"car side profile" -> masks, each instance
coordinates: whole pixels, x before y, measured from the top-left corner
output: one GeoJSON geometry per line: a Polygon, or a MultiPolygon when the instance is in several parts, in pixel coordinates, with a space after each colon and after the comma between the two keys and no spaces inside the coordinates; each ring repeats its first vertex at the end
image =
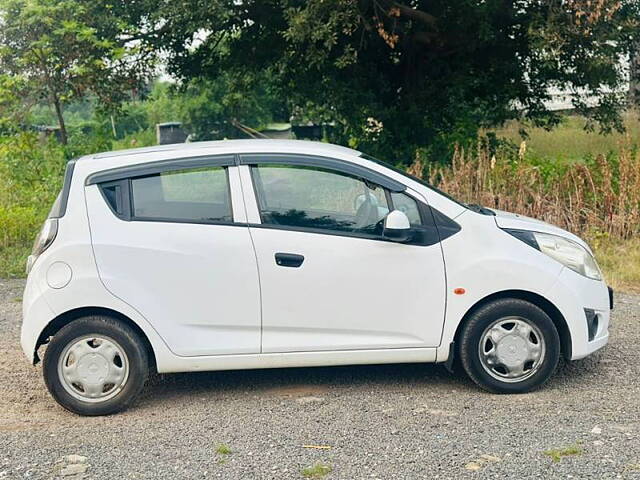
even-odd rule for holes
{"type": "Polygon", "coordinates": [[[350,148],[316,142],[271,140],[234,140],[162,146],[90,155],[68,163],[61,192],[34,245],[23,302],[22,348],[31,363],[38,363],[44,344],[43,373],[50,394],[66,409],[84,415],[105,415],[125,409],[142,389],[150,371],[167,372],[421,362],[460,363],[471,379],[484,389],[498,393],[524,393],[542,385],[553,374],[561,355],[570,360],[581,359],[607,344],[609,316],[614,301],[588,246],[580,238],[552,225],[521,216],[460,203],[419,180],[350,148]]]}

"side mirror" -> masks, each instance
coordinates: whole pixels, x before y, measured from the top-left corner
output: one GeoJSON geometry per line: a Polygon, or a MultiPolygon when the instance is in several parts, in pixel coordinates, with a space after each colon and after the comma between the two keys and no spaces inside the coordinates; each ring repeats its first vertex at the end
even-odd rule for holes
{"type": "Polygon", "coordinates": [[[409,219],[405,213],[399,210],[394,210],[385,217],[383,235],[387,239],[398,242],[405,242],[411,237],[411,229],[409,219]]]}

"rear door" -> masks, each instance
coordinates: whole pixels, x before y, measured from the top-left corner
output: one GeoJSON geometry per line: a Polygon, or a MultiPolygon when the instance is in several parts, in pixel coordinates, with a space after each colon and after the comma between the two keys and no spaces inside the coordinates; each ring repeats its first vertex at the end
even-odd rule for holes
{"type": "Polygon", "coordinates": [[[241,195],[238,173],[233,156],[154,163],[98,174],[89,178],[86,195],[93,246],[100,277],[109,291],[135,308],[151,323],[175,354],[185,356],[250,353],[260,352],[260,295],[256,262],[241,195]]]}

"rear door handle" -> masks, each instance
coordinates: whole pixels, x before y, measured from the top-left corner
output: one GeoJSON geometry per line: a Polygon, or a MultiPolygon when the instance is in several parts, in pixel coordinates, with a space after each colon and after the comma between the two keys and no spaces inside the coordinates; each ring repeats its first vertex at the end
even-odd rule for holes
{"type": "Polygon", "coordinates": [[[304,261],[304,257],[303,255],[288,253],[275,253],[275,260],[277,265],[285,267],[291,267],[296,268],[301,266],[304,261]]]}

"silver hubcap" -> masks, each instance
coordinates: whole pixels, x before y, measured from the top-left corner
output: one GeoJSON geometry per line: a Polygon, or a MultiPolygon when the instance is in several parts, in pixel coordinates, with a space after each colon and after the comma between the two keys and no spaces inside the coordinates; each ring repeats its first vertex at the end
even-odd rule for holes
{"type": "Polygon", "coordinates": [[[105,336],[94,335],[75,340],[65,347],[58,364],[58,373],[62,384],[66,391],[74,397],[82,401],[95,403],[105,401],[112,398],[120,392],[126,383],[129,375],[129,361],[122,347],[114,340],[105,336]]]}
{"type": "Polygon", "coordinates": [[[525,319],[518,317],[507,317],[498,320],[488,327],[481,336],[479,347],[479,355],[483,368],[493,377],[501,381],[513,383],[522,381],[531,376],[538,370],[544,360],[545,352],[545,346],[544,339],[539,329],[525,319]]]}

